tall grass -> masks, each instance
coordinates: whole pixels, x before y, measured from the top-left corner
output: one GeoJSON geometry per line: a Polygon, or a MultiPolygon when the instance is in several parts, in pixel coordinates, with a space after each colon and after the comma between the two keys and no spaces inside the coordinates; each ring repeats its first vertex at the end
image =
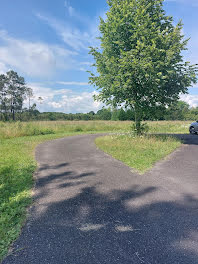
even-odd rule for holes
{"type": "MultiPolygon", "coordinates": [[[[8,123],[0,122],[0,139],[4,139],[28,136],[54,134],[62,133],[81,132],[127,132],[131,130],[132,122],[128,121],[36,121],[34,122],[24,122],[8,123]]],[[[188,133],[188,128],[191,121],[158,121],[152,122],[148,122],[149,129],[149,133],[188,133]]]]}

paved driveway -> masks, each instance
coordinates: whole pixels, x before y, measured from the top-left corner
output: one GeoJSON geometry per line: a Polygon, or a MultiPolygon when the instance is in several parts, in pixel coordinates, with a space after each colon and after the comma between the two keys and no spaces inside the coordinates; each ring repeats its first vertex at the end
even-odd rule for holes
{"type": "Polygon", "coordinates": [[[51,141],[38,146],[36,153],[36,158],[40,165],[36,175],[37,179],[34,196],[36,201],[30,210],[28,220],[19,238],[14,245],[12,254],[5,259],[3,264],[60,264],[64,263],[73,264],[169,264],[198,264],[198,136],[182,136],[185,140],[185,144],[165,160],[159,163],[151,170],[142,176],[132,172],[130,168],[112,158],[96,148],[94,141],[97,135],[84,135],[51,141]]]}

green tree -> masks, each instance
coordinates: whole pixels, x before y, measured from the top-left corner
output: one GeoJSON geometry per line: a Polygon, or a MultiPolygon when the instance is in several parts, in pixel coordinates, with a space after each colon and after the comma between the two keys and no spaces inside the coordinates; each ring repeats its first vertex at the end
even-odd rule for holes
{"type": "Polygon", "coordinates": [[[9,71],[8,73],[7,71],[6,78],[7,94],[9,98],[10,106],[10,110],[12,114],[12,119],[15,120],[15,112],[20,111],[22,111],[23,103],[27,96],[27,91],[28,93],[31,89],[26,86],[24,78],[20,76],[15,72],[13,71],[9,71]]]}
{"type": "Polygon", "coordinates": [[[198,120],[198,107],[193,107],[193,109],[192,107],[186,116],[186,120],[198,120]]]}
{"type": "Polygon", "coordinates": [[[116,121],[118,121],[120,119],[118,118],[119,110],[115,107],[113,107],[111,116],[111,120],[116,121]]]}
{"type": "Polygon", "coordinates": [[[188,116],[190,105],[183,101],[178,101],[167,109],[166,110],[165,115],[165,119],[168,120],[183,120],[188,119],[187,116],[188,116]]]}
{"type": "Polygon", "coordinates": [[[181,20],[175,27],[173,24],[173,18],[166,15],[163,9],[163,0],[108,0],[109,9],[106,20],[100,19],[100,30],[101,34],[100,38],[101,44],[99,48],[91,48],[90,52],[96,61],[94,65],[97,69],[97,74],[90,72],[90,83],[96,86],[99,91],[99,95],[94,97],[95,99],[114,106],[118,106],[124,103],[126,107],[130,106],[135,111],[135,126],[138,134],[141,132],[141,120],[143,120],[145,113],[154,112],[156,108],[167,106],[178,100],[180,93],[187,93],[187,88],[196,82],[197,65],[191,65],[183,60],[182,51],[186,49],[188,40],[185,40],[182,34],[182,25],[181,20]]]}
{"type": "Polygon", "coordinates": [[[7,91],[6,80],[6,76],[3,74],[1,74],[0,77],[0,112],[2,113],[2,117],[3,116],[5,121],[9,120],[8,119],[8,102],[7,91]]]}
{"type": "Polygon", "coordinates": [[[97,114],[99,118],[99,119],[104,120],[111,120],[111,111],[112,110],[103,108],[97,112],[97,114]]]}
{"type": "Polygon", "coordinates": [[[118,115],[118,119],[121,121],[127,120],[126,112],[125,112],[123,108],[122,108],[120,109],[119,110],[118,115]]]}
{"type": "Polygon", "coordinates": [[[12,116],[12,119],[15,120],[15,113],[17,112],[21,114],[23,110],[23,105],[24,101],[27,97],[28,96],[32,96],[32,89],[26,86],[24,78],[20,76],[15,72],[11,70],[5,74],[0,75],[0,108],[2,113],[3,111],[5,118],[3,119],[8,120],[8,113],[10,112],[12,116]]]}
{"type": "Polygon", "coordinates": [[[134,122],[135,118],[134,111],[131,109],[127,109],[126,112],[126,120],[133,120],[134,122]]]}

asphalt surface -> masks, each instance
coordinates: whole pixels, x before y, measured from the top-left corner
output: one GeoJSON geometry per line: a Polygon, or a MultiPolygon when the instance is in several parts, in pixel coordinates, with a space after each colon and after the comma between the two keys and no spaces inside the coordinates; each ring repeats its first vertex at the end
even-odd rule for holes
{"type": "Polygon", "coordinates": [[[51,141],[38,146],[36,153],[36,158],[40,166],[35,176],[37,180],[34,192],[34,203],[29,212],[28,219],[19,238],[14,244],[9,256],[4,260],[2,264],[52,264],[56,263],[81,264],[173,264],[198,264],[198,136],[182,135],[185,143],[180,149],[173,153],[166,159],[156,164],[154,168],[143,175],[138,175],[122,163],[112,158],[95,147],[94,140],[98,135],[84,135],[51,141]]]}

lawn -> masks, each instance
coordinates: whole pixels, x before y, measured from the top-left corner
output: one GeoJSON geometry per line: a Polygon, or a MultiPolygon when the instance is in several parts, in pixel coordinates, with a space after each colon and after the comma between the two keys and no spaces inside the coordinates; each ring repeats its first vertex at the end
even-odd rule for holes
{"type": "Polygon", "coordinates": [[[181,145],[181,142],[175,138],[167,136],[149,136],[135,137],[128,135],[112,135],[110,136],[100,137],[95,140],[97,146],[105,152],[109,154],[115,158],[123,162],[127,165],[135,170],[140,174],[145,172],[149,169],[153,167],[156,162],[162,159],[172,152],[181,145]]]}
{"type": "MultiPolygon", "coordinates": [[[[0,261],[5,256],[10,245],[18,236],[26,217],[26,209],[31,203],[31,191],[33,184],[33,179],[32,175],[36,168],[36,162],[34,158],[34,150],[37,145],[45,141],[72,135],[91,133],[108,132],[125,133],[131,130],[131,122],[127,121],[122,122],[118,121],[51,121],[41,122],[26,122],[6,123],[0,122],[0,261]]],[[[96,139],[96,144],[104,150],[116,158],[121,160],[133,168],[142,172],[149,168],[158,160],[162,158],[171,152],[182,143],[170,138],[158,139],[150,137],[145,138],[132,138],[128,136],[114,136],[116,135],[96,139]]],[[[184,133],[188,132],[189,121],[181,121],[169,122],[166,121],[162,122],[148,122],[150,133],[184,133]]]]}

